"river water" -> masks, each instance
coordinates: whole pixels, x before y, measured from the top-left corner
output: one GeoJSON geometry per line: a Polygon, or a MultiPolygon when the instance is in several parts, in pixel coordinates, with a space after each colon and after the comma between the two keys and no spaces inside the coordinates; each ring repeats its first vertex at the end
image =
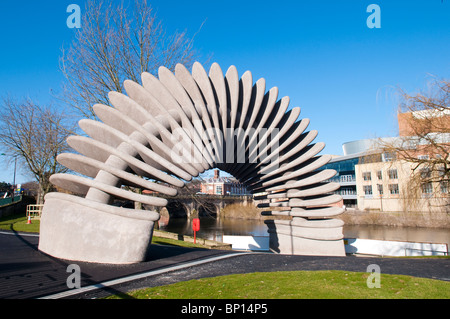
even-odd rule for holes
{"type": "MultiPolygon", "coordinates": [[[[450,229],[432,228],[400,227],[376,226],[367,226],[363,225],[353,226],[344,226],[343,234],[345,238],[374,239],[380,240],[399,241],[446,244],[450,246],[450,229]]],[[[267,227],[263,221],[257,220],[200,218],[200,231],[196,233],[198,237],[222,242],[222,235],[251,236],[268,236],[267,227]]],[[[160,229],[166,231],[180,234],[193,236],[191,220],[172,218],[171,219],[162,217],[159,223],[160,229]]]]}

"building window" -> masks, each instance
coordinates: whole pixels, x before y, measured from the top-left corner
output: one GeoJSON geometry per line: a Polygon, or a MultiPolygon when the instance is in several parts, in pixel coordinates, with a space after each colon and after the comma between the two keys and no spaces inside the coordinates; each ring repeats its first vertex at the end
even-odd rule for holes
{"type": "Polygon", "coordinates": [[[420,160],[429,160],[429,155],[419,155],[418,158],[420,160]]]}
{"type": "Polygon", "coordinates": [[[420,172],[422,179],[432,178],[431,177],[431,169],[429,168],[424,168],[420,170],[420,172]]]}
{"type": "Polygon", "coordinates": [[[377,184],[378,193],[381,195],[383,195],[383,185],[379,184],[377,184]]]}
{"type": "Polygon", "coordinates": [[[449,192],[449,182],[447,181],[443,181],[441,182],[440,183],[440,187],[441,193],[444,193],[445,194],[449,192]]]}
{"type": "Polygon", "coordinates": [[[216,194],[221,195],[223,194],[223,189],[222,185],[216,185],[216,194]]]}
{"type": "Polygon", "coordinates": [[[425,194],[431,194],[433,193],[432,184],[431,182],[427,182],[427,183],[422,184],[422,193],[425,194]]]}
{"type": "Polygon", "coordinates": [[[382,180],[382,171],[380,170],[381,171],[377,171],[377,176],[378,180],[382,180]]]}
{"type": "Polygon", "coordinates": [[[398,184],[389,184],[389,190],[390,194],[394,195],[398,195],[399,193],[399,189],[398,184]]]}
{"type": "Polygon", "coordinates": [[[344,187],[340,188],[337,192],[335,192],[336,194],[345,195],[356,195],[356,190],[353,189],[348,187],[344,187]]]}
{"type": "Polygon", "coordinates": [[[340,177],[340,182],[351,182],[355,181],[355,177],[352,175],[343,175],[341,176],[340,177]]]}
{"type": "Polygon", "coordinates": [[[366,181],[371,181],[371,173],[369,172],[363,172],[363,180],[366,181]]]}
{"type": "Polygon", "coordinates": [[[398,179],[398,174],[397,169],[391,169],[388,171],[389,179],[398,179]]]}
{"type": "Polygon", "coordinates": [[[372,195],[372,186],[363,186],[363,188],[365,195],[372,195]]]}
{"type": "Polygon", "coordinates": [[[395,153],[391,153],[387,152],[388,153],[383,153],[382,156],[382,161],[385,162],[390,162],[396,159],[395,153]]]}

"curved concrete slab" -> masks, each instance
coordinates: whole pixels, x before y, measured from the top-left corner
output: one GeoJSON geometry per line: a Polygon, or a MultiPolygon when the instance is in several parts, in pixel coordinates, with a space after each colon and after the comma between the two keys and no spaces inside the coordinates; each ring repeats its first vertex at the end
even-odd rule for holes
{"type": "Polygon", "coordinates": [[[339,207],[330,207],[341,200],[341,196],[332,194],[340,185],[326,182],[337,173],[332,170],[319,170],[332,158],[328,155],[319,155],[326,144],[313,142],[318,132],[314,130],[306,131],[310,123],[310,119],[300,119],[300,107],[289,109],[290,97],[278,98],[279,88],[273,87],[266,92],[266,81],[262,78],[254,83],[252,73],[247,70],[240,79],[236,66],[229,67],[225,75],[218,63],[213,63],[208,73],[199,62],[195,62],[190,73],[182,64],[176,64],[174,73],[164,66],[159,68],[157,76],[145,72],[141,75],[142,85],[129,80],[124,81],[125,93],[109,92],[111,106],[98,104],[92,106],[100,121],[82,120],[78,124],[88,136],[70,136],[66,142],[81,154],[61,154],[57,161],[81,175],[57,174],[52,176],[50,181],[63,189],[83,196],[47,194],[42,225],[40,250],[56,257],[94,262],[122,263],[143,261],[148,250],[154,222],[160,216],[155,212],[150,212],[151,219],[141,219],[143,212],[118,211],[112,204],[115,199],[125,199],[155,206],[167,206],[167,200],[157,195],[173,195],[188,181],[210,168],[220,168],[235,176],[251,191],[263,193],[256,198],[265,201],[260,207],[283,207],[284,211],[269,211],[263,213],[278,216],[291,216],[291,221],[274,221],[268,223],[272,243],[277,245],[275,251],[303,254],[320,254],[343,255],[342,223],[330,218],[343,212],[339,207]],[[125,186],[137,186],[156,192],[155,196],[147,196],[132,191],[125,186]],[[53,231],[57,224],[62,230],[53,231]],[[71,241],[79,242],[77,248],[71,241]]]}

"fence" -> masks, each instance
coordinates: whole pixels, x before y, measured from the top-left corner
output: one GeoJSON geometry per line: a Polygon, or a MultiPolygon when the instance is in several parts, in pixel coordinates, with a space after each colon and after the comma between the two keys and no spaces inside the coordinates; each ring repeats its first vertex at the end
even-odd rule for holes
{"type": "Polygon", "coordinates": [[[19,202],[22,200],[22,196],[18,195],[20,196],[15,196],[14,199],[12,197],[0,198],[0,207],[5,206],[19,202]]]}
{"type": "Polygon", "coordinates": [[[40,204],[34,204],[30,205],[27,205],[26,215],[28,219],[28,217],[31,217],[33,219],[40,219],[42,211],[42,209],[44,205],[40,204]]]}

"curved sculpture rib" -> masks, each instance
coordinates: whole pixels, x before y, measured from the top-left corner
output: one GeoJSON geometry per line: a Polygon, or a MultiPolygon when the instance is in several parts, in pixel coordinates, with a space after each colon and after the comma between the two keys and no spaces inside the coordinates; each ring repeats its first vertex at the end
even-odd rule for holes
{"type": "Polygon", "coordinates": [[[266,91],[266,82],[262,78],[253,83],[252,73],[247,70],[240,79],[236,68],[232,66],[224,73],[218,63],[213,63],[208,73],[199,62],[195,62],[191,73],[181,64],[176,65],[174,73],[164,67],[159,68],[157,77],[146,72],[141,75],[143,85],[127,80],[124,84],[127,95],[115,92],[109,94],[111,106],[98,104],[93,108],[100,121],[82,120],[78,124],[88,136],[71,136],[67,143],[80,154],[60,154],[57,159],[61,164],[82,175],[58,174],[51,177],[52,183],[60,188],[82,196],[53,193],[47,195],[42,217],[39,249],[55,257],[92,262],[129,263],[145,260],[150,244],[154,222],[158,221],[159,213],[152,211],[143,219],[145,212],[112,206],[115,199],[124,199],[161,207],[167,205],[167,199],[159,196],[175,196],[184,183],[208,169],[217,167],[232,174],[251,191],[261,193],[255,197],[261,207],[279,207],[283,210],[264,211],[263,215],[290,216],[291,220],[266,221],[271,238],[271,248],[282,253],[333,255],[343,255],[342,222],[331,218],[342,213],[343,209],[332,205],[340,201],[342,197],[332,194],[340,185],[326,181],[335,175],[335,170],[320,170],[332,157],[319,154],[326,145],[320,142],[313,144],[317,131],[306,131],[310,119],[300,119],[300,107],[289,108],[290,97],[278,98],[278,88],[274,87],[266,91]],[[141,187],[154,192],[153,197],[132,191],[129,187],[141,187]]]}

